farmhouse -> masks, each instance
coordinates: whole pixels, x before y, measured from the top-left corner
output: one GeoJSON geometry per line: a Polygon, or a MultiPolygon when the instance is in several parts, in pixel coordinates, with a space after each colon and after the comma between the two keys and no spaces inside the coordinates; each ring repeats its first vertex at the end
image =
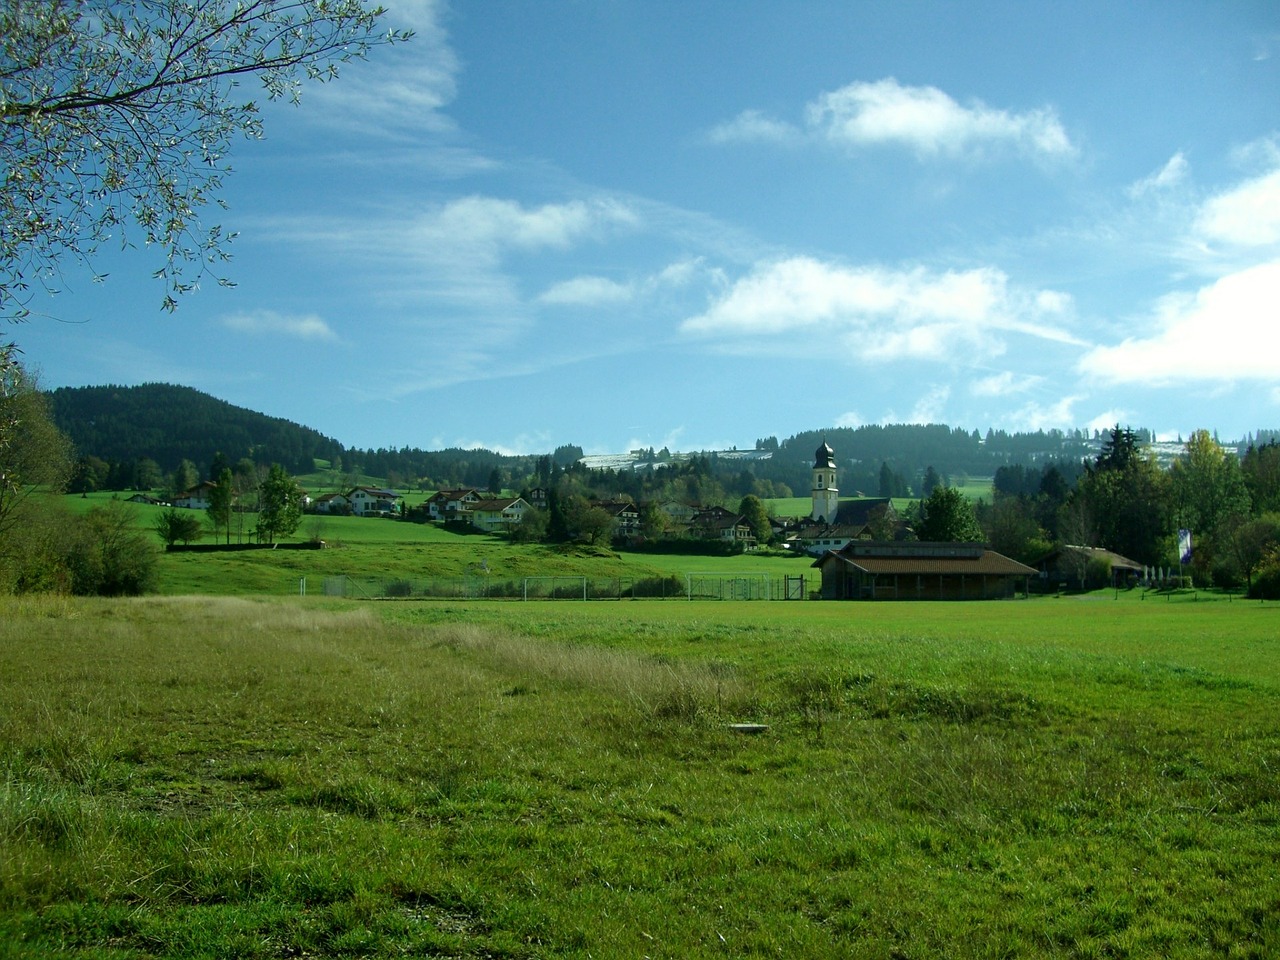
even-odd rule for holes
{"type": "Polygon", "coordinates": [[[1030,578],[1038,575],[1036,570],[993,551],[980,543],[938,543],[914,541],[855,541],[838,551],[830,551],[812,564],[821,571],[821,595],[823,599],[904,599],[947,600],[1012,598],[1018,591],[1027,594],[1030,578]]]}
{"type": "Polygon", "coordinates": [[[1111,551],[1096,547],[1065,545],[1052,551],[1036,563],[1040,571],[1040,576],[1051,584],[1064,583],[1081,588],[1123,585],[1143,579],[1145,570],[1143,565],[1111,551]]]}
{"type": "Polygon", "coordinates": [[[217,488],[217,484],[211,481],[203,481],[197,486],[184,492],[173,499],[172,506],[179,508],[205,510],[209,509],[211,491],[217,488]]]}

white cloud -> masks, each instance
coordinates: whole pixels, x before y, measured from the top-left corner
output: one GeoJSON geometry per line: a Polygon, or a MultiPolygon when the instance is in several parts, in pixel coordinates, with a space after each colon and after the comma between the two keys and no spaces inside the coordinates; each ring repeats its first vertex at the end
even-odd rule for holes
{"type": "Polygon", "coordinates": [[[313,314],[290,316],[267,310],[231,314],[220,319],[221,324],[231,330],[257,336],[282,335],[300,339],[336,342],[339,338],[326,321],[313,314]]]}
{"type": "Polygon", "coordinates": [[[1184,155],[1179,151],[1157,171],[1131,185],[1128,191],[1131,197],[1137,198],[1147,194],[1166,190],[1185,182],[1189,172],[1189,165],[1184,155]]]}
{"type": "Polygon", "coordinates": [[[853,429],[865,425],[866,422],[857,411],[849,411],[837,417],[834,425],[839,428],[848,428],[853,429]]]}
{"type": "Polygon", "coordinates": [[[629,303],[668,290],[683,288],[701,278],[712,276],[699,258],[674,262],[646,278],[624,283],[603,277],[587,275],[554,284],[536,298],[543,304],[591,307],[629,303]]]}
{"type": "Polygon", "coordinates": [[[583,306],[587,307],[623,303],[629,301],[636,295],[633,285],[620,283],[606,278],[593,276],[583,276],[555,284],[542,293],[538,298],[539,302],[558,305],[583,306]]]}
{"type": "Polygon", "coordinates": [[[468,196],[451,202],[418,219],[412,231],[424,252],[448,250],[452,260],[462,251],[464,256],[482,256],[490,260],[506,249],[567,248],[576,240],[593,235],[610,226],[635,224],[637,217],[626,205],[610,200],[578,201],[527,208],[514,201],[482,196],[468,196]]]}
{"type": "Polygon", "coordinates": [[[1263,246],[1280,242],[1280,168],[1247,181],[1232,189],[1210,198],[1202,207],[1195,225],[1196,232],[1208,240],[1239,246],[1263,246]]]}
{"type": "Polygon", "coordinates": [[[1076,424],[1074,409],[1076,405],[1082,398],[1078,396],[1064,396],[1048,406],[1033,402],[1027,404],[1014,413],[1009,419],[1010,425],[1017,429],[1028,431],[1075,428],[1076,424]]]}
{"type": "Polygon", "coordinates": [[[1147,324],[1151,333],[1132,336],[1115,346],[1098,346],[1079,360],[1078,370],[1108,382],[1168,385],[1191,382],[1280,381],[1276,357],[1280,355],[1280,327],[1275,318],[1275,304],[1280,301],[1280,259],[1225,276],[1192,294],[1174,294],[1162,299],[1147,324]]]}
{"type": "Polygon", "coordinates": [[[717,125],[707,133],[707,141],[716,144],[735,142],[760,142],[784,144],[794,142],[801,136],[800,131],[790,124],[770,117],[757,110],[746,110],[732,120],[717,125]]]}
{"type": "Polygon", "coordinates": [[[806,347],[822,344],[825,350],[842,343],[851,355],[874,360],[915,359],[950,360],[957,357],[1001,354],[1005,347],[1000,333],[1015,332],[1066,343],[1074,339],[1050,323],[1068,305],[1065,297],[1011,289],[1005,274],[993,268],[938,272],[919,267],[897,270],[880,267],[842,267],[803,256],[758,265],[749,275],[738,280],[703,314],[686,319],[681,328],[688,335],[731,340],[768,340],[780,348],[803,336],[806,347]]]}
{"type": "Polygon", "coordinates": [[[905,145],[923,156],[973,154],[989,147],[1006,146],[1030,155],[1058,158],[1071,157],[1077,152],[1053,110],[1045,108],[1017,114],[989,107],[977,99],[964,106],[933,86],[904,86],[891,77],[880,81],[852,83],[836,91],[824,93],[806,108],[806,125],[833,142],[850,146],[905,145]]]}
{"type": "Polygon", "coordinates": [[[1131,412],[1122,408],[1113,408],[1098,414],[1085,424],[1085,428],[1092,432],[1100,431],[1105,432],[1110,431],[1117,424],[1130,424],[1133,419],[1131,412]]]}

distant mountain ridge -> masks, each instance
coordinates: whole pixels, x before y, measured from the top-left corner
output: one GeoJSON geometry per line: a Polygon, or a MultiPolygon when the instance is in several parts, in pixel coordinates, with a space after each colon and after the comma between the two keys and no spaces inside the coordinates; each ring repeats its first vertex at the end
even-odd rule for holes
{"type": "Polygon", "coordinates": [[[308,427],[231,404],[193,388],[161,383],[151,383],[133,386],[62,387],[47,393],[54,422],[74,442],[78,454],[121,463],[149,457],[166,473],[175,470],[183,459],[190,460],[204,474],[218,452],[234,462],[245,456],[259,463],[279,463],[294,472],[311,472],[315,458],[331,460],[345,452],[341,443],[308,427]]]}

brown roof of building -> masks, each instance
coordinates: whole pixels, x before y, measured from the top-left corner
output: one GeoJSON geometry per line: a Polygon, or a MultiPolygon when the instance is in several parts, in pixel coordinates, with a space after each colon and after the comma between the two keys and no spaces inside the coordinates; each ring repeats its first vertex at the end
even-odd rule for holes
{"type": "Polygon", "coordinates": [[[851,558],[835,555],[840,560],[867,573],[875,575],[1035,575],[1037,570],[989,550],[976,558],[904,557],[887,557],[881,558],[863,557],[851,558]]]}
{"type": "Polygon", "coordinates": [[[840,562],[872,575],[930,575],[937,576],[978,575],[1021,576],[1038,574],[1035,569],[977,544],[879,543],[854,541],[839,552],[829,552],[815,562],[813,566],[822,566],[829,562],[840,562]]]}
{"type": "Polygon", "coordinates": [[[489,512],[505,510],[521,500],[522,498],[516,497],[514,498],[496,498],[482,499],[475,502],[471,505],[473,510],[477,512],[489,512]]]}

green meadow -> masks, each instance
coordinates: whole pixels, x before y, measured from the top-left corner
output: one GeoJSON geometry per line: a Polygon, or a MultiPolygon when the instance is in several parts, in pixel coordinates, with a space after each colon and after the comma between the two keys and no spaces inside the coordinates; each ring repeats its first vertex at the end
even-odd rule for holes
{"type": "Polygon", "coordinates": [[[0,956],[29,958],[652,957],[1272,957],[1280,953],[1280,606],[1186,596],[1097,595],[985,603],[359,602],[310,597],[165,596],[130,600],[3,598],[0,629],[0,956]]]}

